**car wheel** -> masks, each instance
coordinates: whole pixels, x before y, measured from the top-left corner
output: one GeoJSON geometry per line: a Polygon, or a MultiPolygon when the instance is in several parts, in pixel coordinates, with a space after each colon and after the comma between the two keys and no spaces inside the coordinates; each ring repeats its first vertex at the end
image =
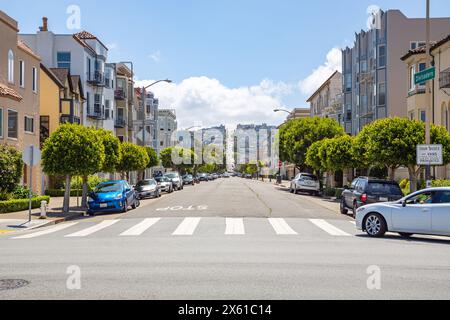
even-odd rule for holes
{"type": "Polygon", "coordinates": [[[128,210],[128,202],[126,201],[125,200],[124,205],[122,211],[124,213],[126,213],[128,210]]]}
{"type": "Polygon", "coordinates": [[[364,222],[365,229],[367,234],[371,237],[378,238],[383,237],[387,231],[387,227],[386,223],[384,219],[380,214],[376,213],[370,213],[366,218],[364,222]]]}
{"type": "Polygon", "coordinates": [[[140,200],[139,199],[135,199],[134,204],[133,202],[132,208],[133,210],[137,208],[137,206],[138,208],[140,204],[140,200]]]}
{"type": "Polygon", "coordinates": [[[340,210],[341,214],[346,215],[348,214],[348,208],[347,210],[345,206],[345,202],[344,198],[341,198],[340,205],[340,210]]]}
{"type": "Polygon", "coordinates": [[[88,212],[88,215],[92,217],[96,216],[95,215],[95,213],[93,212],[88,212]]]}
{"type": "Polygon", "coordinates": [[[404,238],[411,238],[413,235],[414,234],[408,233],[399,233],[400,236],[404,238]]]}

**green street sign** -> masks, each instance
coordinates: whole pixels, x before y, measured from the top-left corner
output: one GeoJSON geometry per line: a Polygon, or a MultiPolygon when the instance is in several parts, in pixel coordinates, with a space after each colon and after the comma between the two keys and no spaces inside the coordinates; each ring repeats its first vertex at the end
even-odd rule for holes
{"type": "Polygon", "coordinates": [[[420,72],[416,73],[414,77],[415,84],[421,84],[427,81],[435,78],[435,67],[430,67],[432,68],[429,68],[420,72]]]}

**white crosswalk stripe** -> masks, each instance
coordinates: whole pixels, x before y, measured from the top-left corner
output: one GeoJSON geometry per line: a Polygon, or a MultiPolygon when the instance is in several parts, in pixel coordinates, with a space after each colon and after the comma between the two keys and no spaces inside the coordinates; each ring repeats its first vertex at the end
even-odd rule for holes
{"type": "Polygon", "coordinates": [[[176,236],[181,235],[193,235],[201,219],[202,218],[185,218],[183,221],[174,232],[172,235],[176,236]]]}
{"type": "Polygon", "coordinates": [[[76,237],[85,237],[104,229],[109,227],[115,224],[121,220],[118,219],[116,220],[107,220],[99,223],[93,226],[74,233],[64,236],[67,237],[71,237],[69,238],[76,237]]]}
{"type": "Polygon", "coordinates": [[[312,223],[324,231],[331,235],[336,236],[349,236],[351,235],[341,230],[322,219],[309,219],[312,223]]]}
{"type": "Polygon", "coordinates": [[[13,239],[29,239],[38,237],[61,231],[68,228],[73,226],[77,224],[77,222],[73,223],[70,223],[58,225],[54,227],[41,231],[36,232],[25,235],[12,238],[13,239]]]}
{"type": "Polygon", "coordinates": [[[269,218],[268,220],[269,222],[272,226],[275,231],[278,235],[297,235],[298,233],[293,230],[287,223],[284,219],[280,218],[269,218]]]}
{"type": "Polygon", "coordinates": [[[161,220],[161,218],[147,218],[149,219],[145,219],[140,223],[136,225],[124,232],[119,235],[121,236],[137,236],[141,235],[147,230],[155,224],[161,220]]]}
{"type": "Polygon", "coordinates": [[[244,235],[245,233],[244,221],[240,218],[227,218],[226,221],[226,229],[225,234],[228,235],[244,235]]]}

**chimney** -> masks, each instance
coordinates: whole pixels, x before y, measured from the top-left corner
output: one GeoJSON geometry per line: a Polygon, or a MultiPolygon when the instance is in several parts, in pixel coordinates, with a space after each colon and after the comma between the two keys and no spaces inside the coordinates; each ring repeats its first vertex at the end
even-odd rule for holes
{"type": "Polygon", "coordinates": [[[42,27],[40,27],[40,31],[43,32],[47,32],[48,30],[48,19],[47,17],[43,17],[42,19],[42,23],[43,23],[42,27]]]}

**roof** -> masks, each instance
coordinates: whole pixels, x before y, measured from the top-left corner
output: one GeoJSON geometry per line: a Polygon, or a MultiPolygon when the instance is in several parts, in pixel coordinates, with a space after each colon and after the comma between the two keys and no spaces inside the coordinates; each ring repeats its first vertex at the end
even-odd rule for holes
{"type": "Polygon", "coordinates": [[[18,48],[25,52],[26,53],[32,56],[38,60],[42,60],[41,59],[36,53],[34,53],[32,49],[26,45],[23,41],[19,40],[18,41],[18,48]]]}
{"type": "MultiPolygon", "coordinates": [[[[417,54],[425,54],[426,52],[426,46],[423,46],[412,50],[410,50],[400,59],[403,61],[407,60],[410,57],[417,54]]],[[[450,34],[444,38],[437,42],[435,41],[431,43],[430,51],[432,51],[438,48],[443,45],[449,41],[450,41],[450,34]]]]}
{"type": "Polygon", "coordinates": [[[70,73],[68,69],[64,68],[50,68],[50,72],[58,79],[63,88],[65,87],[66,82],[68,79],[70,73]]]}
{"type": "Polygon", "coordinates": [[[9,98],[15,100],[19,102],[23,99],[23,97],[13,89],[2,83],[0,83],[0,97],[4,97],[9,98]]]}
{"type": "Polygon", "coordinates": [[[340,72],[336,70],[320,87],[315,91],[307,101],[308,102],[309,102],[320,92],[333,77],[338,73],[340,72]]]}
{"type": "Polygon", "coordinates": [[[81,77],[78,75],[72,75],[74,76],[70,76],[72,85],[72,88],[74,88],[78,87],[79,89],[81,98],[84,99],[84,92],[81,80],[81,77]]]}
{"type": "Polygon", "coordinates": [[[89,46],[85,40],[96,40],[107,50],[109,49],[94,35],[86,31],[82,31],[78,33],[76,33],[72,36],[81,44],[85,47],[86,47],[94,51],[95,53],[95,51],[90,45],[89,46]]]}

